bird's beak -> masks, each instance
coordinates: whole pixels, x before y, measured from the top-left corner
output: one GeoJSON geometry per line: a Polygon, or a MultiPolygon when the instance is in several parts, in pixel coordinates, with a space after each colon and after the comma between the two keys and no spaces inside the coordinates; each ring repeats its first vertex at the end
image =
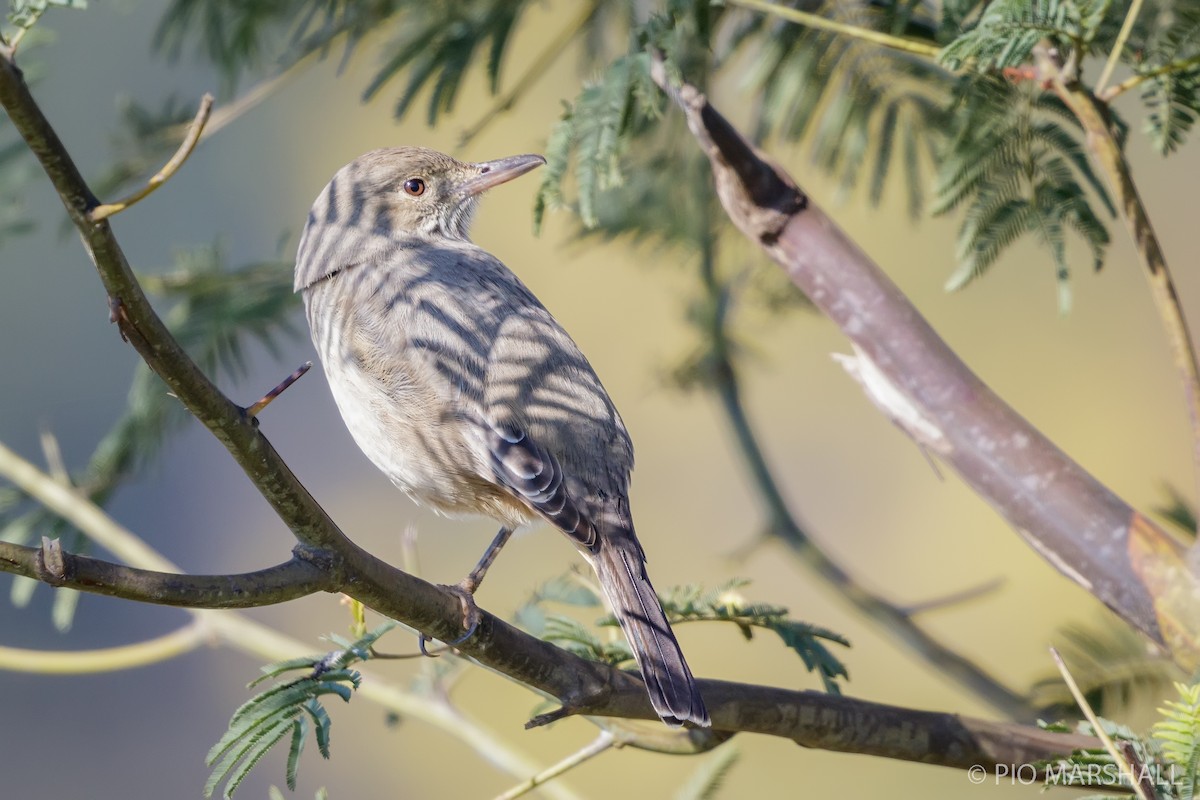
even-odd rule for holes
{"type": "Polygon", "coordinates": [[[469,165],[478,174],[467,179],[461,187],[460,192],[465,196],[476,196],[493,187],[519,177],[545,163],[545,158],[539,155],[528,154],[514,156],[487,162],[482,162],[469,165]]]}

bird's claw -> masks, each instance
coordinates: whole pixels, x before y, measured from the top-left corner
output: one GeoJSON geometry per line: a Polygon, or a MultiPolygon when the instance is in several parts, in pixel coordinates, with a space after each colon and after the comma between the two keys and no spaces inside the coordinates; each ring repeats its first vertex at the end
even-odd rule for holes
{"type": "MultiPolygon", "coordinates": [[[[473,598],[472,587],[465,581],[454,585],[444,585],[443,587],[457,596],[462,607],[463,615],[463,624],[466,629],[465,633],[453,641],[446,642],[447,647],[452,648],[462,644],[469,640],[478,629],[481,619],[480,609],[473,598]]],[[[426,645],[432,638],[423,633],[418,633],[418,643],[421,653],[428,657],[436,657],[440,654],[428,652],[426,645]]]]}

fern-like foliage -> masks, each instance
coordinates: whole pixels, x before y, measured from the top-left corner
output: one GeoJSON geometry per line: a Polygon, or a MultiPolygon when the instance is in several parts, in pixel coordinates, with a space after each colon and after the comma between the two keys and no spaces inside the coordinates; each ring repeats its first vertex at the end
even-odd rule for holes
{"type": "Polygon", "coordinates": [[[406,85],[395,107],[396,117],[402,117],[423,88],[428,86],[430,94],[426,118],[431,126],[435,124],[440,113],[451,111],[467,71],[476,57],[482,57],[490,89],[493,94],[498,91],[503,60],[512,32],[531,2],[476,2],[410,4],[398,29],[398,35],[386,48],[391,54],[364,92],[364,99],[369,100],[385,85],[404,70],[408,70],[406,85]]]}
{"type": "Polygon", "coordinates": [[[1179,694],[1179,700],[1168,700],[1163,708],[1158,709],[1162,719],[1155,724],[1153,730],[1154,737],[1160,742],[1165,757],[1176,770],[1174,782],[1180,787],[1180,796],[1192,798],[1200,787],[1200,683],[1190,686],[1178,682],[1175,687],[1179,694]]]}
{"type": "MultiPolygon", "coordinates": [[[[1133,776],[1126,774],[1106,749],[1100,748],[1074,751],[1070,756],[1050,762],[1041,762],[1036,765],[1046,770],[1046,784],[1053,786],[1065,786],[1087,788],[1111,788],[1122,792],[1129,791],[1131,779],[1138,781],[1150,796],[1163,800],[1185,800],[1175,780],[1176,769],[1163,758],[1162,750],[1155,740],[1138,736],[1130,727],[1099,717],[1099,723],[1104,732],[1117,746],[1135,771],[1133,776]]],[[[1039,722],[1040,726],[1051,732],[1076,733],[1087,736],[1097,736],[1095,728],[1086,720],[1073,725],[1063,722],[1049,723],[1039,722]]],[[[1090,795],[1083,800],[1117,800],[1118,795],[1090,795]]]]}
{"type": "MultiPolygon", "coordinates": [[[[298,303],[292,292],[292,268],[290,262],[260,262],[229,270],[219,249],[214,247],[180,253],[173,272],[141,279],[148,290],[175,304],[165,318],[173,334],[207,374],[234,377],[245,374],[245,347],[252,341],[274,353],[282,338],[296,335],[293,313],[298,303]]],[[[94,503],[106,504],[121,485],[151,465],[170,439],[191,417],[147,366],[138,362],[124,414],[100,442],[86,466],[71,479],[94,503]]],[[[62,539],[64,548],[73,552],[87,551],[83,535],[41,506],[15,502],[0,512],[0,538],[22,544],[48,537],[62,539]]],[[[56,588],[52,617],[57,628],[64,630],[70,627],[79,593],[56,588]]],[[[20,607],[28,603],[38,583],[20,576],[13,578],[11,600],[20,607]]]]}
{"type": "Polygon", "coordinates": [[[203,791],[207,799],[224,782],[223,799],[229,800],[253,767],[278,743],[289,740],[285,782],[289,789],[295,789],[300,757],[311,728],[315,734],[318,750],[324,758],[329,758],[331,720],[319,698],[333,694],[348,702],[361,680],[360,673],[349,668],[352,664],[370,659],[375,642],[396,625],[388,621],[354,642],[335,635],[329,638],[340,648],[319,657],[304,657],[273,663],[262,668],[263,675],[251,682],[248,688],[297,670],[305,670],[308,674],[296,679],[281,681],[252,698],[234,712],[226,732],[207,754],[206,764],[213,769],[203,791]]]}
{"type": "Polygon", "coordinates": [[[4,40],[11,40],[18,31],[22,34],[32,28],[46,11],[53,7],[77,9],[87,9],[87,0],[9,0],[8,5],[9,9],[6,18],[8,22],[15,30],[4,31],[4,40]]]}
{"type": "MultiPolygon", "coordinates": [[[[819,31],[754,14],[732,23],[730,56],[744,53],[749,63],[740,85],[756,98],[756,137],[777,136],[788,141],[809,139],[814,165],[837,178],[845,195],[866,181],[870,203],[880,203],[889,177],[902,173],[909,215],[917,219],[924,211],[922,159],[933,159],[933,146],[945,128],[947,100],[954,81],[946,71],[918,57],[888,50],[827,31],[819,31]]],[[[842,23],[872,30],[893,30],[932,43],[937,30],[914,3],[800,3],[805,10],[821,12],[842,23]]]]}
{"type": "Polygon", "coordinates": [[[1138,75],[1147,78],[1141,95],[1148,111],[1144,128],[1159,151],[1165,156],[1180,147],[1200,112],[1200,2],[1182,2],[1172,5],[1168,13],[1154,17],[1157,23],[1149,31],[1142,56],[1135,61],[1134,68],[1138,75]]]}
{"type": "Polygon", "coordinates": [[[1163,491],[1167,499],[1154,507],[1153,511],[1174,525],[1179,532],[1191,539],[1197,538],[1197,516],[1195,507],[1191,500],[1183,495],[1177,488],[1169,484],[1163,484],[1163,491]]]}
{"type": "Polygon", "coordinates": [[[650,56],[646,53],[635,53],[618,59],[596,80],[587,84],[574,102],[567,107],[551,134],[546,147],[547,162],[535,202],[534,227],[540,227],[546,210],[564,207],[564,178],[570,170],[575,178],[577,201],[576,211],[586,228],[595,227],[599,222],[596,209],[600,193],[622,184],[623,179],[620,158],[631,137],[661,113],[662,98],[650,75],[650,56]]]}
{"type": "MultiPolygon", "coordinates": [[[[698,586],[677,587],[659,595],[671,624],[690,622],[725,622],[734,624],[748,641],[757,629],[772,631],[801,658],[807,670],[818,675],[826,691],[840,694],[839,678],[848,678],[846,667],[827,647],[826,642],[849,647],[849,640],[827,629],[790,619],[786,607],[747,602],[739,591],[750,583],[743,579],[735,579],[708,591],[698,586]]],[[[554,602],[585,608],[601,607],[600,597],[587,578],[571,573],[544,584],[517,613],[517,621],[529,632],[585,658],[620,667],[633,662],[633,655],[623,637],[602,638],[591,628],[570,617],[545,611],[543,603],[554,602]]],[[[602,627],[619,626],[614,616],[608,614],[597,622],[602,627]]]]}
{"type": "Polygon", "coordinates": [[[985,273],[1011,244],[1023,236],[1032,236],[1050,252],[1059,286],[1059,308],[1065,312],[1070,307],[1069,264],[1066,251],[1067,231],[1075,232],[1091,250],[1093,268],[1101,269],[1109,239],[1105,225],[1092,208],[1092,197],[1098,198],[1110,215],[1115,213],[1106,191],[1095,174],[1079,142],[1078,123],[1055,96],[990,78],[967,78],[960,89],[959,106],[953,118],[953,133],[939,159],[939,177],[932,212],[941,215],[963,204],[967,208],[959,231],[957,250],[958,267],[947,282],[947,290],[958,290],[985,273]]]}
{"type": "MultiPolygon", "coordinates": [[[[1158,697],[1183,675],[1168,658],[1147,648],[1144,639],[1126,626],[1104,624],[1089,627],[1077,626],[1065,628],[1055,634],[1055,646],[1072,667],[1072,673],[1089,704],[1098,714],[1113,717],[1122,715],[1130,708],[1158,697]]],[[[1056,669],[1034,684],[1030,694],[1035,705],[1051,717],[1069,713],[1075,709],[1075,703],[1056,669]]]]}
{"type": "MultiPolygon", "coordinates": [[[[1142,737],[1126,726],[1104,718],[1098,720],[1103,732],[1115,743],[1134,774],[1126,773],[1106,749],[1075,750],[1069,757],[1051,762],[1043,762],[1037,765],[1045,770],[1048,785],[1100,788],[1117,788],[1128,791],[1131,781],[1138,781],[1146,795],[1165,800],[1194,800],[1200,781],[1200,684],[1190,686],[1176,682],[1177,700],[1168,700],[1159,711],[1161,718],[1153,727],[1153,737],[1142,737]]],[[[1098,735],[1094,727],[1086,720],[1073,725],[1063,722],[1038,724],[1052,732],[1073,732],[1089,736],[1098,735]]]]}
{"type": "Polygon", "coordinates": [[[492,93],[498,92],[504,60],[513,34],[532,2],[528,0],[467,0],[451,3],[433,3],[422,0],[301,0],[295,3],[282,0],[174,0],[162,19],[157,36],[158,47],[175,59],[190,47],[219,67],[231,88],[243,76],[277,64],[283,70],[312,54],[324,56],[337,44],[343,45],[343,58],[348,58],[367,36],[386,27],[396,33],[380,47],[381,65],[364,90],[364,100],[374,99],[384,87],[403,76],[403,88],[395,104],[396,116],[404,116],[423,90],[430,92],[426,116],[431,125],[453,108],[465,78],[475,64],[481,64],[492,93]]]}
{"type": "Polygon", "coordinates": [[[942,49],[938,60],[952,69],[959,69],[970,63],[973,70],[982,71],[1019,66],[1029,61],[1034,47],[1042,40],[1048,40],[1080,57],[1086,55],[1114,5],[1111,0],[996,0],[987,4],[977,24],[969,28],[942,49]]]}

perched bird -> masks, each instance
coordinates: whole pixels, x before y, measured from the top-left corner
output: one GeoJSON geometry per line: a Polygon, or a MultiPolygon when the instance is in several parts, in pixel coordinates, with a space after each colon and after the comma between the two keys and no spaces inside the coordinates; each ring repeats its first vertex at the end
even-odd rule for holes
{"type": "Polygon", "coordinates": [[[481,193],[546,163],[541,156],[523,155],[482,163],[465,163],[426,148],[402,147],[371,151],[341,169],[316,199],[300,242],[294,288],[302,294],[312,335],[337,404],[351,434],[368,458],[414,501],[447,515],[483,514],[504,526],[478,566],[458,587],[467,601],[513,528],[543,518],[568,536],[594,569],[604,593],[632,647],[655,711],[668,725],[711,724],[695,682],[645,570],[645,556],[633,528],[627,495],[634,454],[630,437],[614,405],[578,346],[534,295],[500,260],[469,241],[469,226],[481,193]]]}

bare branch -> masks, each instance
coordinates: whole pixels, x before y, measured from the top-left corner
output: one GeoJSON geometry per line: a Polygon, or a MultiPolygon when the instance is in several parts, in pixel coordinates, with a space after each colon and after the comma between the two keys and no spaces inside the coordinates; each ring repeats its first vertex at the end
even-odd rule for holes
{"type": "Polygon", "coordinates": [[[30,650],[0,646],[0,669],[18,672],[63,675],[91,674],[136,668],[162,662],[194,650],[212,636],[211,631],[201,620],[195,620],[177,630],[147,641],[116,647],[92,650],[62,652],[30,650]]]}
{"type": "Polygon", "coordinates": [[[311,360],[303,364],[260,399],[245,409],[246,415],[253,418],[259,414],[284,391],[310,370],[313,365],[311,360]]]}
{"type": "Polygon", "coordinates": [[[1096,92],[1098,98],[1108,104],[1119,95],[1137,87],[1149,80],[1165,75],[1187,70],[1200,65],[1200,54],[1186,59],[1176,60],[1149,71],[1132,76],[1121,83],[1096,92]]]}
{"type": "Polygon", "coordinates": [[[940,51],[939,47],[916,40],[891,35],[858,26],[838,22],[819,15],[764,0],[726,0],[729,4],[770,14],[803,26],[831,32],[899,51],[926,57],[930,59],[936,59],[940,51]]]}
{"type": "Polygon", "coordinates": [[[1050,653],[1063,679],[1076,703],[1109,753],[1121,770],[1122,775],[1131,786],[1140,800],[1151,800],[1157,794],[1152,787],[1147,787],[1141,777],[1144,773],[1140,770],[1135,770],[1120,748],[1114,742],[1107,732],[1070,672],[1058,651],[1052,647],[1050,653]]]}
{"type": "Polygon", "coordinates": [[[1091,158],[1099,167],[1116,198],[1151,287],[1154,302],[1166,333],[1175,368],[1183,385],[1192,431],[1194,484],[1200,492],[1200,366],[1175,283],[1164,252],[1135,184],[1121,145],[1117,140],[1107,108],[1074,77],[1074,70],[1066,69],[1049,47],[1039,46],[1034,50],[1035,79],[1055,92],[1077,118],[1085,133],[1085,144],[1091,158]]]}
{"type": "Polygon", "coordinates": [[[1169,637],[1175,658],[1184,665],[1196,659],[1194,623],[1200,618],[1200,592],[1184,585],[1162,585],[1178,578],[1183,548],[1177,542],[1107,489],[999,398],[958,358],[880,268],[809,199],[788,175],[752,147],[694,86],[669,87],[660,62],[654,75],[684,111],[692,133],[711,162],[718,195],[735,225],[786,270],[788,277],[851,338],[855,353],[845,359],[874,403],[916,441],[953,467],[978,493],[989,501],[1041,555],[1154,641],[1165,645],[1169,637]],[[1155,600],[1169,593],[1175,606],[1161,624],[1155,600]]]}
{"type": "Polygon", "coordinates": [[[569,770],[614,747],[619,745],[611,733],[605,729],[596,739],[568,757],[497,796],[494,800],[512,800],[525,795],[569,770]]]}
{"type": "Polygon", "coordinates": [[[91,209],[88,215],[93,222],[98,222],[123,211],[144,199],[156,190],[172,177],[189,157],[198,143],[211,112],[214,100],[211,94],[206,93],[202,98],[197,113],[177,151],[159,171],[149,179],[146,185],[122,199],[110,204],[102,204],[91,209]]]}
{"type": "Polygon", "coordinates": [[[144,570],[63,552],[58,542],[46,542],[41,549],[0,541],[0,571],[26,576],[51,585],[153,604],[200,609],[260,607],[288,601],[322,591],[335,591],[335,573],[309,560],[296,558],[282,564],[254,572],[232,575],[186,575],[144,570]]]}
{"type": "Polygon", "coordinates": [[[1109,56],[1095,85],[1095,91],[1098,95],[1103,92],[1114,70],[1120,59],[1143,4],[1143,0],[1132,0],[1116,40],[1110,52],[1109,56]]]}

